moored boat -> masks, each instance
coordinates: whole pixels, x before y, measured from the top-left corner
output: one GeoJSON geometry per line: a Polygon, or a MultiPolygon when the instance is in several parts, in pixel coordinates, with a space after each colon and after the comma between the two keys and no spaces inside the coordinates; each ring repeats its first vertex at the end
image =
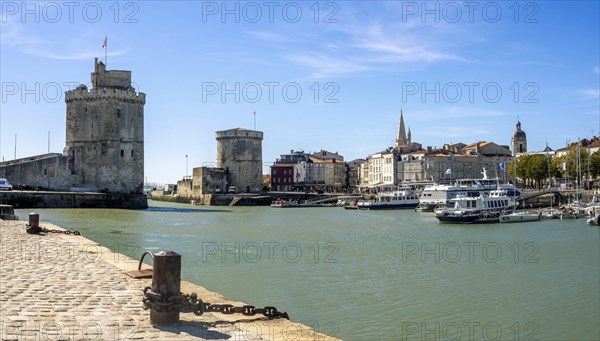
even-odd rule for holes
{"type": "Polygon", "coordinates": [[[455,198],[451,200],[452,206],[436,210],[436,217],[440,222],[459,223],[488,223],[499,222],[500,214],[512,212],[514,205],[514,201],[512,197],[507,196],[506,190],[492,190],[489,195],[482,195],[477,197],[461,196],[455,198]]]}
{"type": "Polygon", "coordinates": [[[360,209],[374,210],[389,209],[414,209],[419,203],[419,198],[415,191],[410,187],[397,187],[390,190],[385,190],[373,195],[371,200],[367,201],[360,201],[355,205],[360,209]]]}
{"type": "Polygon", "coordinates": [[[492,190],[505,190],[507,196],[512,198],[515,203],[523,198],[525,193],[520,189],[511,184],[502,182],[499,178],[487,179],[487,174],[484,169],[483,178],[479,179],[457,179],[453,185],[447,185],[435,184],[424,188],[419,197],[419,204],[415,210],[419,212],[433,212],[438,209],[442,209],[451,205],[451,200],[457,197],[463,196],[474,197],[489,195],[492,190]]]}
{"type": "Polygon", "coordinates": [[[500,214],[499,218],[499,222],[502,223],[528,222],[541,220],[542,214],[541,212],[533,211],[526,212],[520,212],[506,213],[500,214]]]}

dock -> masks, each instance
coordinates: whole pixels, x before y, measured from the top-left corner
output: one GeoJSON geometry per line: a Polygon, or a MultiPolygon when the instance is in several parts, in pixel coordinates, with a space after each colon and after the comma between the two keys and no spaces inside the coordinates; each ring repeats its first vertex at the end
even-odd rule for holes
{"type": "MultiPolygon", "coordinates": [[[[282,318],[271,318],[260,315],[246,316],[240,314],[228,315],[215,312],[206,312],[199,316],[189,313],[181,313],[180,323],[166,326],[150,324],[149,311],[142,308],[143,288],[151,285],[151,279],[135,279],[125,275],[126,271],[137,270],[138,261],[104,247],[80,235],[53,233],[35,235],[26,233],[26,221],[0,221],[0,340],[207,340],[338,340],[333,337],[317,333],[308,327],[282,318]]],[[[185,293],[195,292],[206,302],[226,304],[241,306],[245,303],[231,301],[221,295],[186,281],[181,281],[181,291],[185,293]]],[[[65,231],[60,227],[42,222],[39,226],[51,230],[65,231]]],[[[288,312],[293,321],[293,307],[278,307],[288,312]]]]}

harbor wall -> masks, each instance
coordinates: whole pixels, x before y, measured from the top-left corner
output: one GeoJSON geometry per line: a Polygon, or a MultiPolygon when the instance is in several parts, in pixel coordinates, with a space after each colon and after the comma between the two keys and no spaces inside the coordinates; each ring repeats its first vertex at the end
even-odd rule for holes
{"type": "Polygon", "coordinates": [[[190,195],[168,194],[164,194],[164,191],[154,191],[152,194],[152,200],[185,203],[189,203],[193,202],[198,205],[225,206],[269,206],[271,203],[279,198],[283,200],[294,200],[301,201],[323,199],[337,196],[335,195],[297,193],[290,193],[266,192],[259,195],[254,194],[210,194],[190,195]]]}
{"type": "Polygon", "coordinates": [[[0,204],[12,205],[16,208],[112,208],[135,209],[143,209],[148,207],[146,195],[142,194],[97,193],[63,192],[21,191],[10,191],[6,192],[0,192],[0,204]]]}

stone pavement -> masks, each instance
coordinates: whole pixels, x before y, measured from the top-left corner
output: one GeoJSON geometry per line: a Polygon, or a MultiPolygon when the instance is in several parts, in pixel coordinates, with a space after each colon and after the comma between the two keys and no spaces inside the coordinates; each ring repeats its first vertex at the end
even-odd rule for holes
{"type": "MultiPolygon", "coordinates": [[[[116,253],[81,236],[59,234],[37,235],[28,235],[25,231],[26,222],[0,220],[0,340],[188,340],[336,340],[331,337],[316,333],[308,327],[283,319],[271,319],[261,316],[225,315],[217,313],[206,313],[201,316],[187,313],[181,315],[181,322],[173,326],[150,325],[148,311],[142,309],[142,288],[151,285],[151,279],[132,279],[123,272],[136,269],[138,261],[116,253]]],[[[197,292],[204,301],[212,303],[226,303],[240,306],[244,303],[230,301],[218,294],[184,281],[180,284],[183,293],[197,292]]],[[[54,225],[42,222],[41,226],[50,229],[62,229],[54,225]]]]}

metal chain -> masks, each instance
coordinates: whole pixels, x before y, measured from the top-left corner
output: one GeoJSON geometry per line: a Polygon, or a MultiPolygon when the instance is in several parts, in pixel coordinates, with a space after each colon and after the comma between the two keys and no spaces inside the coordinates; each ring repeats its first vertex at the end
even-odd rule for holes
{"type": "Polygon", "coordinates": [[[153,292],[150,287],[143,288],[143,309],[147,310],[151,309],[157,312],[171,312],[178,311],[184,313],[193,313],[199,316],[206,312],[216,312],[228,315],[238,313],[248,316],[253,316],[257,314],[261,314],[268,317],[277,317],[289,319],[288,313],[279,311],[274,306],[267,306],[263,308],[257,308],[251,305],[246,305],[238,307],[228,304],[213,304],[205,302],[197,297],[197,293],[187,294],[181,294],[177,296],[170,296],[153,292]]]}
{"type": "Polygon", "coordinates": [[[27,225],[26,228],[26,232],[29,234],[38,234],[41,232],[49,233],[64,234],[69,235],[71,234],[76,235],[80,235],[79,231],[62,230],[52,229],[48,229],[44,227],[35,226],[27,225]]]}

